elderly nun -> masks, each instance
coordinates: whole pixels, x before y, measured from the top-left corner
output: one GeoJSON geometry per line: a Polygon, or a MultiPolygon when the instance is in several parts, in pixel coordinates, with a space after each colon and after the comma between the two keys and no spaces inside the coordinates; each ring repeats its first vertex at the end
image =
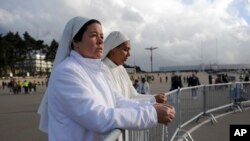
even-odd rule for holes
{"type": "Polygon", "coordinates": [[[101,61],[101,58],[103,54],[103,33],[101,23],[97,20],[80,17],[73,18],[66,24],[59,47],[57,51],[52,73],[49,80],[49,84],[38,111],[41,117],[39,129],[48,133],[49,141],[97,141],[102,140],[103,136],[102,134],[110,131],[115,128],[130,129],[142,129],[154,127],[158,123],[168,124],[174,117],[174,113],[168,110],[165,105],[155,104],[156,105],[144,104],[123,98],[109,85],[111,80],[108,76],[104,75],[103,71],[105,67],[101,61]]]}
{"type": "Polygon", "coordinates": [[[104,48],[103,63],[107,65],[111,74],[112,82],[115,87],[123,96],[128,98],[135,99],[146,102],[154,103],[156,102],[160,103],[164,103],[166,102],[166,98],[163,93],[159,93],[159,94],[155,96],[153,95],[146,95],[138,94],[133,85],[131,81],[127,72],[123,66],[123,65],[130,55],[130,51],[131,47],[130,41],[128,37],[119,31],[112,31],[107,37],[104,42],[104,48]]]}

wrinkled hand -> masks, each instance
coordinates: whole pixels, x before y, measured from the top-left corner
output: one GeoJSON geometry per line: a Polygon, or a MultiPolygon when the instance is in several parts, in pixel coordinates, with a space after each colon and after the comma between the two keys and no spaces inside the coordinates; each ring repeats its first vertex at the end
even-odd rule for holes
{"type": "Polygon", "coordinates": [[[160,93],[156,95],[155,98],[157,103],[166,103],[167,101],[167,97],[163,94],[165,93],[160,93]]]}
{"type": "Polygon", "coordinates": [[[175,113],[175,111],[174,107],[170,105],[166,104],[154,104],[154,108],[156,109],[158,119],[158,123],[161,123],[167,125],[174,119],[176,111],[175,113]]]}

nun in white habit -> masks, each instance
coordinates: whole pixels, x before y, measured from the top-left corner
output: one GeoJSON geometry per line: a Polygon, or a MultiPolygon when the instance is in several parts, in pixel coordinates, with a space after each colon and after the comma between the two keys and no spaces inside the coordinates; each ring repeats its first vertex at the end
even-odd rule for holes
{"type": "Polygon", "coordinates": [[[48,133],[49,141],[97,141],[102,140],[102,134],[110,131],[115,128],[130,129],[142,129],[154,127],[158,123],[168,124],[174,117],[174,113],[170,111],[165,105],[156,104],[152,105],[139,103],[135,101],[129,100],[122,97],[109,86],[111,80],[103,72],[105,65],[100,61],[103,53],[103,33],[101,23],[96,20],[92,20],[81,17],[74,17],[66,25],[57,52],[54,64],[53,70],[50,77],[49,84],[38,111],[41,117],[39,129],[48,133]]]}
{"type": "Polygon", "coordinates": [[[117,90],[124,96],[131,99],[136,99],[142,101],[146,101],[152,103],[158,102],[159,103],[164,103],[166,102],[166,98],[163,93],[161,93],[157,95],[150,95],[152,94],[146,95],[138,94],[132,83],[126,70],[123,66],[123,65],[127,59],[130,55],[130,49],[131,47],[129,38],[125,35],[123,34],[119,31],[112,31],[107,37],[104,42],[104,48],[103,63],[108,66],[109,70],[112,73],[106,73],[108,74],[106,75],[111,74],[112,81],[117,90]]]}

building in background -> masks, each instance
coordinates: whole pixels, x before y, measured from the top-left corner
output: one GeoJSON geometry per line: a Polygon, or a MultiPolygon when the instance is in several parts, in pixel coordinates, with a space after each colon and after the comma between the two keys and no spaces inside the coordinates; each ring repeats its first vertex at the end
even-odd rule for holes
{"type": "Polygon", "coordinates": [[[16,69],[17,67],[16,75],[27,76],[32,75],[47,75],[51,72],[52,66],[52,62],[50,61],[46,61],[45,59],[45,55],[36,53],[34,53],[28,58],[27,56],[25,60],[20,61],[16,63],[16,69]]]}
{"type": "Polygon", "coordinates": [[[126,70],[128,74],[136,74],[136,69],[133,67],[125,67],[126,70]]]}
{"type": "Polygon", "coordinates": [[[205,72],[214,71],[229,71],[246,70],[250,70],[250,64],[202,64],[200,65],[193,65],[177,66],[172,66],[160,67],[159,70],[161,72],[166,72],[183,71],[187,71],[185,72],[192,71],[207,71],[205,72]]]}

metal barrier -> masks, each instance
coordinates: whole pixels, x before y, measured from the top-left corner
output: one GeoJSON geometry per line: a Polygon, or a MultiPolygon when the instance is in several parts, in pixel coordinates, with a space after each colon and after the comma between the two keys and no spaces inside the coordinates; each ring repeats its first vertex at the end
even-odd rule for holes
{"type": "Polygon", "coordinates": [[[125,131],[120,129],[116,129],[111,132],[107,134],[109,135],[106,135],[104,140],[102,141],[123,141],[123,133],[121,132],[125,131]]]}
{"type": "Polygon", "coordinates": [[[241,111],[246,106],[250,106],[250,82],[237,82],[235,83],[218,84],[210,85],[203,85],[192,87],[188,87],[172,91],[165,94],[168,98],[169,104],[175,107],[176,112],[175,119],[167,126],[159,124],[154,128],[143,130],[126,130],[125,132],[122,130],[117,131],[118,129],[114,130],[106,136],[104,141],[173,141],[179,138],[184,138],[184,140],[188,140],[187,137],[188,137],[193,141],[193,139],[189,132],[185,131],[184,127],[188,125],[194,121],[198,121],[202,117],[209,117],[213,124],[217,122],[215,117],[214,112],[225,109],[229,109],[237,111],[241,111]]]}

